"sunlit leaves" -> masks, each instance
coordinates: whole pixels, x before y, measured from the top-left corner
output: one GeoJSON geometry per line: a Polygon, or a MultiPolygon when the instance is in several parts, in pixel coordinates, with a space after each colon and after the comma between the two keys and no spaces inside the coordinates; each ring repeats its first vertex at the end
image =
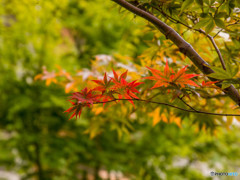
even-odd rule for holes
{"type": "Polygon", "coordinates": [[[238,67],[233,67],[228,63],[226,63],[226,70],[225,70],[221,67],[212,67],[212,68],[215,72],[211,74],[207,75],[210,77],[222,80],[229,79],[233,78],[237,73],[238,71],[238,67]]]}

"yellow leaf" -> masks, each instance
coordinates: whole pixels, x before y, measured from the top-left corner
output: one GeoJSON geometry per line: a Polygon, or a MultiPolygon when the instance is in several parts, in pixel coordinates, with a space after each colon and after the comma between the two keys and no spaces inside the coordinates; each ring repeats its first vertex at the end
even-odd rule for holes
{"type": "Polygon", "coordinates": [[[41,74],[39,74],[35,76],[34,79],[35,81],[42,78],[43,75],[41,74]]]}
{"type": "Polygon", "coordinates": [[[205,106],[207,102],[206,99],[202,99],[198,102],[200,106],[205,106]]]}
{"type": "Polygon", "coordinates": [[[233,120],[233,117],[228,116],[227,118],[226,125],[227,129],[229,129],[231,124],[232,124],[233,120]]]}
{"type": "Polygon", "coordinates": [[[176,117],[173,113],[172,111],[170,114],[170,122],[173,123],[173,122],[176,123],[179,128],[181,128],[181,118],[180,117],[176,117]]]}
{"type": "Polygon", "coordinates": [[[213,131],[213,134],[216,138],[218,135],[218,131],[216,129],[213,131]]]}
{"type": "Polygon", "coordinates": [[[175,116],[174,121],[177,125],[180,129],[181,127],[181,118],[177,117],[176,118],[175,116]]]}
{"type": "Polygon", "coordinates": [[[153,117],[153,124],[151,125],[155,126],[158,122],[159,123],[161,119],[159,114],[160,112],[160,108],[159,107],[157,108],[152,112],[148,114],[150,117],[153,117]]]}
{"type": "Polygon", "coordinates": [[[97,115],[104,111],[104,108],[102,107],[95,107],[93,109],[92,107],[92,111],[96,114],[94,115],[97,115]]]}
{"type": "Polygon", "coordinates": [[[56,85],[57,81],[55,78],[54,78],[53,77],[52,82],[54,82],[56,85]]]}
{"type": "Polygon", "coordinates": [[[206,125],[204,124],[203,123],[202,128],[201,130],[206,132],[206,125]]]}
{"type": "Polygon", "coordinates": [[[46,82],[46,86],[49,86],[51,83],[51,79],[47,79],[46,82]]]}
{"type": "Polygon", "coordinates": [[[168,123],[168,122],[167,118],[165,114],[161,114],[161,118],[163,122],[168,123]]]}
{"type": "Polygon", "coordinates": [[[240,116],[237,116],[235,117],[238,122],[240,122],[240,116]]]}

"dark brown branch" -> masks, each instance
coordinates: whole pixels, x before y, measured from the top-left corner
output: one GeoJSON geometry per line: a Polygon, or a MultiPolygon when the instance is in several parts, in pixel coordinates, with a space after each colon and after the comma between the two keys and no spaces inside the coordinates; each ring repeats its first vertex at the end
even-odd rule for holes
{"type": "Polygon", "coordinates": [[[111,100],[103,102],[96,102],[92,104],[100,104],[114,102],[121,100],[122,101],[128,101],[130,100],[135,101],[139,101],[148,103],[152,103],[155,104],[168,106],[179,110],[185,111],[191,113],[205,114],[209,115],[222,116],[240,116],[240,114],[232,114],[216,113],[207,112],[196,110],[197,109],[190,110],[178,107],[171,104],[160,102],[153,101],[141,99],[113,99],[115,100],[111,100]]]}
{"type": "Polygon", "coordinates": [[[195,111],[197,111],[197,110],[188,104],[183,100],[183,97],[178,97],[183,103],[191,109],[195,111]]]}
{"type": "MultiPolygon", "coordinates": [[[[176,31],[169,26],[153,15],[131,4],[124,0],[111,0],[135,14],[147,20],[153,24],[166,36],[176,45],[177,45],[181,52],[187,56],[203,73],[207,75],[213,73],[215,72],[210,68],[210,67],[208,63],[203,59],[200,56],[193,48],[190,44],[183,39],[176,31]]],[[[240,105],[240,96],[238,92],[235,87],[232,84],[231,86],[223,90],[223,91],[239,105],[240,105]]],[[[218,80],[213,78],[209,78],[210,80],[214,81],[218,80]]],[[[221,83],[218,83],[217,86],[221,87],[221,83]]]]}

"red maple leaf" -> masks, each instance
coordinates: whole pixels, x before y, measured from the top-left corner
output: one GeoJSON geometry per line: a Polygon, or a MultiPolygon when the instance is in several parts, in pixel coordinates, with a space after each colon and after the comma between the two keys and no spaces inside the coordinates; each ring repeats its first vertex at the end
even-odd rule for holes
{"type": "Polygon", "coordinates": [[[119,76],[118,75],[114,70],[115,69],[112,69],[114,76],[114,78],[110,78],[115,82],[121,82],[121,79],[126,79],[128,71],[129,70],[127,70],[119,76]]]}
{"type": "Polygon", "coordinates": [[[167,87],[170,86],[179,86],[182,88],[183,88],[187,85],[195,86],[198,87],[198,85],[193,81],[189,79],[200,75],[194,74],[186,74],[186,70],[187,66],[181,69],[176,73],[171,69],[171,72],[169,69],[168,62],[166,62],[166,65],[163,72],[160,71],[149,67],[147,67],[151,72],[153,75],[154,76],[145,77],[145,79],[149,79],[152,80],[157,81],[153,87],[151,89],[157,88],[163,86],[167,87]]]}
{"type": "Polygon", "coordinates": [[[208,82],[202,81],[202,87],[210,87],[214,85],[216,83],[220,81],[210,81],[208,82]]]}
{"type": "Polygon", "coordinates": [[[125,72],[119,77],[115,71],[113,69],[114,77],[115,78],[112,78],[114,85],[112,88],[113,91],[118,94],[119,99],[123,99],[121,98],[124,97],[130,102],[134,105],[133,101],[131,100],[132,98],[136,99],[140,99],[133,93],[139,93],[139,91],[134,87],[136,87],[143,83],[144,82],[136,82],[136,80],[129,83],[125,80],[127,76],[127,71],[125,72]]]}
{"type": "Polygon", "coordinates": [[[71,107],[65,111],[63,111],[69,113],[73,112],[73,113],[69,119],[69,120],[73,118],[75,115],[77,120],[77,116],[79,116],[79,119],[82,111],[83,106],[80,104],[75,103],[71,101],[68,101],[74,106],[71,107]]]}
{"type": "Polygon", "coordinates": [[[94,82],[99,85],[92,90],[99,91],[103,94],[99,97],[100,100],[101,98],[104,103],[103,104],[104,107],[105,103],[106,102],[107,102],[115,99],[112,94],[115,93],[109,88],[111,88],[113,84],[112,82],[112,78],[111,77],[108,81],[107,74],[105,73],[103,80],[91,80],[94,82]]]}
{"type": "Polygon", "coordinates": [[[77,100],[77,104],[83,104],[89,106],[91,106],[89,105],[99,101],[98,99],[99,95],[94,94],[92,89],[88,90],[87,88],[83,88],[85,89],[81,90],[81,92],[76,92],[71,94],[73,94],[70,98],[70,100],[77,100]]]}
{"type": "Polygon", "coordinates": [[[111,85],[111,79],[112,81],[111,77],[108,81],[107,76],[107,74],[105,73],[103,80],[91,80],[100,86],[95,87],[93,90],[102,92],[102,94],[106,92],[104,91],[108,91],[107,90],[111,85]]]}
{"type": "Polygon", "coordinates": [[[72,93],[72,95],[69,100],[73,106],[74,107],[70,107],[68,110],[64,111],[68,113],[74,112],[73,113],[70,118],[70,119],[76,116],[76,120],[78,115],[80,119],[80,117],[82,110],[83,107],[89,107],[94,103],[99,102],[99,98],[100,96],[93,93],[93,90],[89,90],[86,88],[85,88],[80,92],[78,92],[72,93]],[[71,102],[74,101],[76,102],[71,102]]]}

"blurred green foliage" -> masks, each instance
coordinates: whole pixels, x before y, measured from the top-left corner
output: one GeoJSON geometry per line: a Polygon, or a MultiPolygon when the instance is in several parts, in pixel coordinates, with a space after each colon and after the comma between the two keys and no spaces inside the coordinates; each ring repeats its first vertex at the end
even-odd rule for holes
{"type": "Polygon", "coordinates": [[[238,128],[233,126],[230,130],[220,130],[215,137],[203,131],[196,133],[189,119],[184,119],[187,127],[180,129],[175,124],[167,124],[160,122],[157,126],[152,127],[151,118],[142,112],[141,117],[147,119],[148,123],[141,123],[141,119],[133,120],[128,116],[121,116],[121,109],[117,106],[106,116],[101,114],[97,117],[91,112],[84,112],[83,117],[77,121],[67,121],[68,117],[63,112],[67,107],[67,96],[61,87],[54,85],[46,87],[43,82],[34,82],[33,77],[40,72],[43,65],[54,70],[56,63],[69,71],[73,71],[91,66],[91,58],[98,54],[112,54],[116,53],[136,57],[147,47],[143,40],[148,40],[153,35],[143,33],[139,30],[144,25],[143,21],[134,19],[132,15],[128,14],[123,16],[119,15],[118,10],[112,2],[99,0],[54,0],[50,1],[32,0],[1,0],[0,17],[0,122],[0,169],[17,172],[22,179],[61,180],[87,179],[87,174],[92,174],[96,179],[100,179],[97,173],[103,167],[107,172],[120,171],[126,177],[130,179],[212,179],[201,171],[199,163],[205,163],[203,168],[212,169],[226,172],[236,171],[240,164],[238,157],[240,156],[239,143],[240,133],[238,128]],[[91,119],[95,119],[95,122],[111,118],[105,122],[104,131],[92,140],[84,132],[90,126],[91,119]],[[132,123],[126,127],[129,134],[113,131],[110,124],[112,120],[117,124],[119,118],[126,119],[132,123]],[[119,116],[112,117],[113,113],[119,113],[119,116]]]}

